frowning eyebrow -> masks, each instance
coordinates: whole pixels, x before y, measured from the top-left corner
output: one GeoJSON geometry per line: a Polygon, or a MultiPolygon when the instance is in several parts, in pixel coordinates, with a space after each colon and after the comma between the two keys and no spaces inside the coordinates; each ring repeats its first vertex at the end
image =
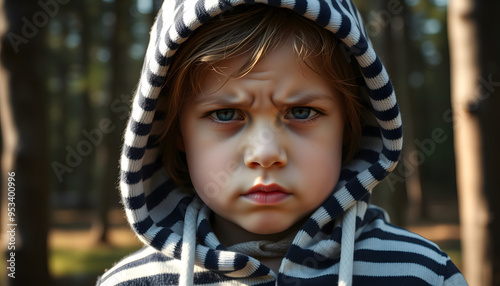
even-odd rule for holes
{"type": "Polygon", "coordinates": [[[284,105],[296,105],[298,106],[303,105],[307,105],[313,103],[322,103],[322,102],[326,103],[333,102],[331,101],[335,99],[334,95],[330,94],[321,93],[315,92],[306,92],[302,93],[299,93],[291,95],[287,97],[278,103],[280,103],[284,105]]]}
{"type": "MultiPolygon", "coordinates": [[[[297,106],[306,105],[314,103],[316,104],[329,103],[335,98],[334,95],[317,92],[303,92],[285,96],[282,98],[271,98],[272,101],[275,106],[297,106]]],[[[251,106],[255,99],[253,96],[242,96],[226,94],[221,94],[214,93],[197,96],[194,102],[197,105],[218,105],[236,107],[240,107],[251,106]]]]}
{"type": "Polygon", "coordinates": [[[212,93],[210,94],[205,94],[197,96],[194,100],[194,104],[199,105],[223,105],[223,106],[227,105],[236,106],[250,106],[253,101],[253,97],[247,96],[242,96],[227,94],[222,94],[212,93]]]}

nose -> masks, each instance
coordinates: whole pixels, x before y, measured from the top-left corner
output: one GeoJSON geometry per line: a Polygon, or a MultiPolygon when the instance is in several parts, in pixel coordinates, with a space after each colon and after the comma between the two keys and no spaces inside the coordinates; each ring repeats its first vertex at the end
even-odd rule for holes
{"type": "Polygon", "coordinates": [[[264,128],[250,134],[249,133],[248,143],[244,151],[244,161],[245,165],[251,168],[259,167],[268,168],[275,166],[280,167],[284,167],[287,163],[287,156],[284,145],[285,141],[280,135],[268,128],[264,128]]]}

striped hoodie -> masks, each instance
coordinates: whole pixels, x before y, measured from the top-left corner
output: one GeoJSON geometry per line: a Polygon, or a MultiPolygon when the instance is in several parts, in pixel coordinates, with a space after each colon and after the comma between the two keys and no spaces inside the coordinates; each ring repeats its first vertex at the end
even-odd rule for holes
{"type": "Polygon", "coordinates": [[[369,204],[371,190],[395,168],[402,148],[402,123],[393,87],[383,65],[373,50],[359,13],[351,0],[168,0],[163,5],[153,26],[139,85],[134,98],[132,111],[125,134],[122,153],[120,187],[125,212],[131,227],[145,246],[116,264],[99,278],[97,285],[409,285],[467,285],[464,278],[447,255],[431,242],[406,230],[391,225],[385,212],[381,209],[369,204]],[[164,111],[159,110],[159,95],[176,51],[195,29],[212,18],[238,5],[250,5],[260,3],[292,10],[334,33],[342,42],[347,52],[359,64],[364,80],[361,86],[369,99],[372,121],[364,126],[359,149],[353,159],[343,166],[338,184],[331,194],[305,222],[293,239],[277,274],[253,257],[230,250],[221,244],[213,232],[209,220],[211,211],[198,197],[181,192],[169,177],[164,168],[158,138],[164,111]]]}

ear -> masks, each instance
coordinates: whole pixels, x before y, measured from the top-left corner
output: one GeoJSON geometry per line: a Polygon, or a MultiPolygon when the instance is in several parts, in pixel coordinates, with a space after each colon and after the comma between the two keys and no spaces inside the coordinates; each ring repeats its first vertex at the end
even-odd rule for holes
{"type": "Polygon", "coordinates": [[[176,136],[176,146],[179,151],[184,152],[185,152],[185,148],[183,139],[181,135],[180,134],[176,136]]]}

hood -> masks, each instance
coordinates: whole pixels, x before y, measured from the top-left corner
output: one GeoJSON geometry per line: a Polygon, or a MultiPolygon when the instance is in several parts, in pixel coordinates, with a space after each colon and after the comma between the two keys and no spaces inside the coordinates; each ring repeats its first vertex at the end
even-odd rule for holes
{"type": "MultiPolygon", "coordinates": [[[[335,191],[309,218],[293,240],[292,245],[276,278],[324,277],[329,265],[334,265],[340,281],[348,281],[352,275],[353,250],[356,231],[364,222],[371,190],[393,170],[399,158],[402,146],[402,131],[401,118],[392,84],[383,65],[375,53],[369,40],[361,18],[353,3],[348,0],[288,0],[263,2],[251,0],[185,0],[167,0],[163,5],[152,28],[151,37],[125,135],[121,161],[121,175],[120,186],[124,206],[129,223],[141,241],[168,256],[182,260],[185,265],[198,265],[221,272],[230,277],[239,277],[246,279],[270,275],[256,259],[225,250],[212,233],[208,222],[209,210],[199,199],[180,190],[169,177],[163,166],[160,146],[157,141],[165,111],[157,110],[159,96],[177,48],[203,23],[236,5],[261,3],[293,10],[335,34],[360,66],[364,81],[362,87],[369,99],[371,116],[364,127],[359,149],[352,160],[342,168],[340,179],[335,191]]],[[[188,267],[180,273],[180,281],[192,279],[193,270],[188,267]]],[[[314,280],[322,286],[321,280],[314,280]]]]}

